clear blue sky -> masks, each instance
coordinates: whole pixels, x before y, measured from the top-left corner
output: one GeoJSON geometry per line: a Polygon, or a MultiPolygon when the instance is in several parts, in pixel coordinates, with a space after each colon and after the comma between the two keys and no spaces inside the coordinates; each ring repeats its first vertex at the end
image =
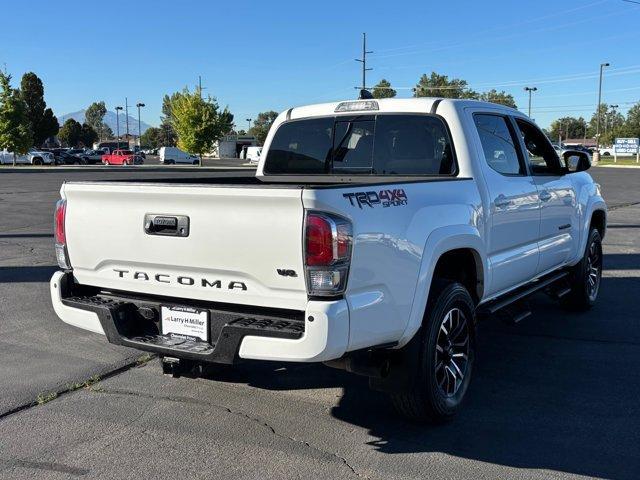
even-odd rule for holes
{"type": "Polygon", "coordinates": [[[0,38],[0,68],[4,62],[17,83],[24,72],[33,70],[44,80],[46,101],[58,116],[84,108],[94,101],[103,99],[111,110],[128,96],[130,103],[144,101],[143,120],[152,125],[158,125],[162,95],[196,84],[200,74],[207,91],[234,112],[238,128],[246,128],[245,118],[254,118],[257,112],[271,109],[279,111],[291,106],[353,97],[360,80],[359,65],[353,59],[360,55],[361,33],[367,31],[372,71],[368,83],[373,84],[383,77],[399,88],[399,96],[411,96],[410,89],[422,73],[437,72],[465,79],[475,90],[503,89],[513,94],[520,108],[526,109],[525,84],[535,86],[533,117],[544,127],[559,115],[590,116],[595,107],[598,65],[605,60],[612,64],[605,77],[603,102],[619,104],[623,112],[640,98],[640,5],[620,0],[444,1],[346,2],[260,1],[235,2],[138,0],[97,2],[34,0],[6,0],[0,38]]]}

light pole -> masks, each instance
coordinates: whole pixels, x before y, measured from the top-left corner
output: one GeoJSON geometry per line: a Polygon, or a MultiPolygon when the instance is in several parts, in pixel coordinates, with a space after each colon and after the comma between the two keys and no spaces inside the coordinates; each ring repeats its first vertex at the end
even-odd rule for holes
{"type": "Polygon", "coordinates": [[[600,111],[602,87],[603,71],[604,67],[610,66],[610,63],[600,63],[599,82],[598,98],[597,111],[597,118],[596,141],[596,151],[599,152],[600,140],[600,115],[601,117],[600,111]]]}
{"type": "Polygon", "coordinates": [[[246,121],[248,122],[248,126],[247,135],[248,133],[248,132],[251,127],[251,123],[252,119],[251,118],[247,118],[246,121]]]}
{"type": "Polygon", "coordinates": [[[123,107],[121,106],[116,106],[115,108],[116,112],[117,128],[117,149],[121,148],[120,147],[120,143],[119,126],[119,111],[123,110],[123,107]]]}
{"type": "Polygon", "coordinates": [[[528,115],[531,119],[531,111],[532,93],[536,91],[537,91],[537,87],[524,87],[524,90],[528,92],[529,96],[528,111],[528,115]]]}
{"type": "Polygon", "coordinates": [[[138,109],[138,145],[141,150],[141,113],[140,115],[141,108],[147,106],[143,103],[139,102],[135,105],[138,109]]]}

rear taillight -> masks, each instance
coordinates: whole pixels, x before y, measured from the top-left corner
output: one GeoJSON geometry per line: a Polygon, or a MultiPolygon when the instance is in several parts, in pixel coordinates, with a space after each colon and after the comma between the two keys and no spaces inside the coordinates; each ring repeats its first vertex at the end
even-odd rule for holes
{"type": "Polygon", "coordinates": [[[62,199],[56,203],[56,207],[54,217],[55,250],[58,263],[59,266],[64,269],[70,269],[71,267],[66,246],[65,215],[66,217],[66,200],[62,199]]]}
{"type": "Polygon", "coordinates": [[[308,294],[315,296],[334,296],[343,293],[346,287],[352,248],[352,227],[349,221],[341,217],[326,213],[311,212],[306,215],[305,230],[305,262],[308,294]]]}

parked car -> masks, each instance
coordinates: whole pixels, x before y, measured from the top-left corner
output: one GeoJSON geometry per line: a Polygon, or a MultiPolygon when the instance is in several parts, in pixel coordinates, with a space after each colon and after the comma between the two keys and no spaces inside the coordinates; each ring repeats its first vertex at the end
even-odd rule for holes
{"type": "Polygon", "coordinates": [[[145,163],[141,157],[130,150],[115,150],[113,153],[109,154],[102,155],[102,163],[106,165],[137,165],[145,163]]]}
{"type": "Polygon", "coordinates": [[[56,165],[81,165],[86,164],[86,161],[82,158],[76,155],[73,155],[64,150],[55,153],[55,161],[56,165]]]}
{"type": "MultiPolygon", "coordinates": [[[[24,155],[16,155],[15,160],[16,164],[29,164],[38,166],[39,165],[54,165],[54,155],[50,152],[39,150],[34,148],[24,155]]],[[[14,154],[5,149],[0,152],[0,164],[13,164],[14,160],[14,154]]]]}
{"type": "Polygon", "coordinates": [[[159,159],[160,163],[165,164],[188,164],[199,165],[199,158],[196,156],[183,151],[176,147],[161,147],[159,150],[159,159]]]}
{"type": "Polygon", "coordinates": [[[93,165],[102,163],[102,157],[106,152],[99,150],[89,150],[81,154],[76,155],[83,160],[85,164],[89,164],[93,165]]]}
{"type": "Polygon", "coordinates": [[[262,147],[256,146],[250,146],[246,148],[245,159],[249,161],[251,163],[258,163],[260,159],[260,156],[262,151],[262,147]]]}
{"type": "Polygon", "coordinates": [[[87,150],[83,148],[70,148],[72,149],[68,149],[67,152],[68,153],[72,155],[76,155],[81,156],[85,154],[87,150]]]}
{"type": "Polygon", "coordinates": [[[52,275],[50,290],[55,311],[67,323],[105,336],[109,342],[159,354],[165,372],[178,376],[208,362],[232,364],[244,359],[264,361],[321,362],[369,377],[371,387],[389,393],[397,410],[414,421],[449,419],[460,409],[475,367],[477,319],[502,311],[515,322],[531,313],[524,298],[543,291],[569,308],[585,311],[597,301],[602,271],[602,241],[606,232],[606,204],[589,173],[589,158],[583,151],[558,156],[545,135],[523,112],[491,103],[449,99],[417,98],[349,101],[292,108],[277,117],[267,137],[255,177],[203,178],[198,182],[176,178],[63,184],[55,215],[55,251],[61,270],[52,275]]]}
{"type": "Polygon", "coordinates": [[[144,151],[137,146],[135,146],[133,150],[134,153],[144,159],[146,159],[146,155],[144,151]]]}

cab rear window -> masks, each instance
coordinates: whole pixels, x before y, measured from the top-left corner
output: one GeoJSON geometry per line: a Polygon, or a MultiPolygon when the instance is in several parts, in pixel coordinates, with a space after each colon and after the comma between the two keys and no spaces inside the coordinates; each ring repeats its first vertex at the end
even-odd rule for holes
{"type": "Polygon", "coordinates": [[[440,117],[426,114],[388,114],[351,117],[325,117],[290,121],[281,125],[275,134],[265,160],[264,173],[269,174],[400,175],[452,175],[457,173],[453,146],[446,126],[440,117]]]}

